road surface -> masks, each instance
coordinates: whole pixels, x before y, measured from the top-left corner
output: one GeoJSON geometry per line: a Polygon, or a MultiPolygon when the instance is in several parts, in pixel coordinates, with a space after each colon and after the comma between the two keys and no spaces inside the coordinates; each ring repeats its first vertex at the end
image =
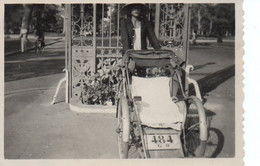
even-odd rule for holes
{"type": "MultiPolygon", "coordinates": [[[[5,148],[5,158],[10,159],[74,159],[97,158],[118,158],[117,147],[117,136],[115,130],[117,127],[115,114],[94,114],[78,113],[70,111],[67,104],[64,103],[64,87],[57,98],[60,103],[54,105],[50,105],[51,100],[58,82],[65,75],[61,72],[64,67],[64,43],[60,42],[53,45],[47,46],[43,54],[36,55],[33,51],[23,54],[18,54],[5,57],[5,148]]],[[[211,126],[221,132],[217,138],[220,143],[220,147],[215,157],[233,157],[235,149],[235,119],[234,76],[232,75],[234,62],[234,43],[228,44],[199,45],[191,47],[189,63],[194,65],[194,70],[190,76],[199,81],[205,102],[205,106],[209,115],[212,117],[211,126]],[[228,76],[227,72],[232,72],[228,76]]]]}

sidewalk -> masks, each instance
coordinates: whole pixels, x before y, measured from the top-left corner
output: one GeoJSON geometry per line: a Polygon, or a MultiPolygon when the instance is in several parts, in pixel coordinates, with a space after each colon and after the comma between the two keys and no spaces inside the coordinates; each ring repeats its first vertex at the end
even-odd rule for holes
{"type": "Polygon", "coordinates": [[[7,84],[6,91],[10,87],[15,87],[10,85],[25,85],[13,90],[5,95],[5,122],[5,157],[9,159],[45,159],[59,159],[72,158],[76,159],[85,158],[117,158],[117,148],[116,141],[117,139],[115,130],[116,126],[116,122],[114,114],[103,114],[95,115],[81,114],[70,111],[67,104],[64,101],[64,88],[61,89],[57,99],[58,103],[54,105],[51,105],[51,101],[54,94],[57,83],[60,78],[62,78],[63,74],[55,74],[57,75],[44,76],[34,80],[34,78],[11,82],[7,84]],[[35,83],[35,87],[27,87],[31,82],[35,83]],[[22,88],[27,91],[18,91],[22,88]],[[100,135],[106,135],[106,139],[102,136],[100,135]],[[93,144],[93,140],[95,140],[96,144],[93,144]],[[12,104],[16,101],[15,105],[12,104]]]}
{"type": "Polygon", "coordinates": [[[235,76],[235,52],[234,45],[230,43],[216,43],[209,46],[191,46],[190,51],[190,55],[189,64],[192,64],[194,67],[194,71],[191,71],[190,77],[197,80],[200,87],[200,90],[206,102],[205,102],[204,106],[212,118],[211,123],[211,127],[216,129],[220,131],[221,133],[216,141],[218,140],[223,146],[218,149],[219,153],[216,157],[234,157],[235,153],[235,76]],[[199,48],[199,54],[195,53],[199,48]]]}
{"type": "MultiPolygon", "coordinates": [[[[114,114],[93,114],[79,113],[71,111],[65,101],[64,84],[58,95],[57,104],[53,105],[50,104],[59,80],[66,74],[63,73],[37,77],[6,82],[5,85],[5,158],[10,159],[73,159],[96,158],[104,159],[109,158],[118,158],[117,145],[117,136],[115,130],[117,126],[117,120],[114,114]]],[[[225,138],[224,147],[218,157],[230,157],[234,156],[234,105],[234,76],[223,83],[218,85],[205,96],[207,100],[205,107],[216,114],[213,118],[212,122],[212,126],[220,130],[224,134],[225,138]]],[[[213,49],[210,47],[203,48],[197,47],[191,47],[189,63],[194,65],[195,69],[191,74],[191,77],[197,80],[202,80],[204,77],[209,76],[234,64],[234,49],[221,48],[213,49]]]]}
{"type": "MultiPolygon", "coordinates": [[[[36,72],[35,77],[27,78],[16,76],[19,80],[5,82],[5,158],[10,159],[48,159],[83,158],[118,158],[117,147],[117,136],[115,131],[117,122],[114,114],[82,114],[70,111],[68,105],[64,102],[65,98],[65,91],[63,83],[56,100],[58,104],[51,105],[52,98],[55,92],[57,84],[61,78],[65,76],[60,68],[60,73],[42,76],[36,72]]],[[[39,62],[43,65],[47,65],[56,59],[64,63],[64,52],[59,52],[60,48],[64,43],[58,43],[47,46],[44,54],[36,56],[32,51],[23,56],[19,53],[16,54],[18,59],[14,56],[6,58],[6,63],[16,65],[25,61],[28,65],[32,65],[31,62],[39,62]]],[[[42,68],[46,70],[47,67],[58,68],[52,65],[42,68]]],[[[29,67],[26,71],[29,75],[31,72],[29,67]]],[[[52,72],[47,70],[47,74],[52,72]]],[[[14,66],[8,66],[11,68],[14,66]]]]}

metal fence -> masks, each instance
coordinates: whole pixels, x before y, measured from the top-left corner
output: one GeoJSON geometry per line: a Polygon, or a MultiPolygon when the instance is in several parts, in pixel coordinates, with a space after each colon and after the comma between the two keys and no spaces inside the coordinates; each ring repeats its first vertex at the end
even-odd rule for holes
{"type": "MultiPolygon", "coordinates": [[[[82,103],[95,104],[115,104],[118,83],[120,80],[120,66],[122,54],[121,51],[122,47],[120,39],[120,21],[122,17],[120,14],[120,10],[124,4],[68,4],[66,8],[67,16],[66,49],[66,66],[69,72],[69,99],[81,100],[82,103]]],[[[148,19],[152,22],[156,34],[158,38],[167,49],[172,49],[178,56],[187,61],[188,49],[189,10],[188,4],[147,4],[149,7],[148,19]]]]}

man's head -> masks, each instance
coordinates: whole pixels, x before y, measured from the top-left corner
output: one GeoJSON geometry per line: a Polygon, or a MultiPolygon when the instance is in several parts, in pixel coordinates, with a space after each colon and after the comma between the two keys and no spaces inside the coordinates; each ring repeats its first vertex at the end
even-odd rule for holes
{"type": "Polygon", "coordinates": [[[131,16],[136,17],[140,17],[141,10],[139,10],[141,9],[137,7],[133,7],[132,9],[131,7],[131,16]]]}
{"type": "Polygon", "coordinates": [[[143,4],[128,4],[124,6],[121,10],[121,14],[124,15],[132,16],[137,17],[141,17],[146,15],[148,11],[149,8],[147,8],[149,7],[143,4]]]}

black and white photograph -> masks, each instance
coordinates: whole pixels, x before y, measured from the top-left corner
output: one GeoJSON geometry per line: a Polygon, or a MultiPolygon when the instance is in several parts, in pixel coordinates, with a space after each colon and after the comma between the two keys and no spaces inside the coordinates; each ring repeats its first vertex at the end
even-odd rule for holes
{"type": "Polygon", "coordinates": [[[243,54],[242,25],[242,1],[229,1],[222,3],[196,3],[179,2],[127,3],[88,3],[58,3],[53,1],[53,3],[4,3],[4,118],[4,160],[65,159],[138,159],[137,161],[148,159],[198,159],[203,162],[209,159],[227,159],[231,163],[243,164],[242,137],[242,58],[243,54]]]}

